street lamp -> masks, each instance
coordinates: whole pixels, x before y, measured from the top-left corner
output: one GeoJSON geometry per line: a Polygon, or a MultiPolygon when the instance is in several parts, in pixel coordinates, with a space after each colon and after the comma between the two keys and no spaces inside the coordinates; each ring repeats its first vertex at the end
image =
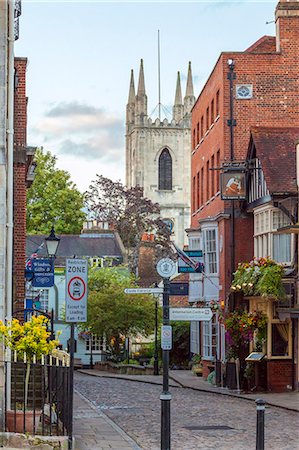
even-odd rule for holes
{"type": "Polygon", "coordinates": [[[54,226],[52,226],[51,231],[49,236],[45,238],[47,250],[49,257],[54,259],[60,242],[60,238],[58,238],[55,234],[54,226]]]}
{"type": "MultiPolygon", "coordinates": [[[[60,242],[60,238],[58,238],[55,234],[54,226],[52,226],[51,231],[49,236],[45,238],[48,256],[50,257],[51,263],[51,267],[53,271],[53,278],[54,276],[54,261],[57,250],[60,242]]],[[[51,339],[54,339],[53,318],[54,319],[53,309],[52,308],[51,317],[51,339]]]]}

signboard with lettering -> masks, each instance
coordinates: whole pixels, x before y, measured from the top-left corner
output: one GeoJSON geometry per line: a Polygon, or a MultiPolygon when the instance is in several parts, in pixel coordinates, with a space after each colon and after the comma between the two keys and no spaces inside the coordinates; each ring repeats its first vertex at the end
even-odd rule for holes
{"type": "Polygon", "coordinates": [[[37,259],[32,259],[31,264],[31,268],[33,276],[32,281],[32,287],[42,288],[46,288],[54,286],[54,266],[53,262],[49,259],[43,258],[35,258],[37,259]]]}
{"type": "Polygon", "coordinates": [[[170,320],[173,321],[210,321],[213,315],[212,312],[211,308],[199,308],[188,307],[184,308],[170,308],[169,310],[170,320]]]}
{"type": "Polygon", "coordinates": [[[79,259],[67,259],[66,262],[66,322],[86,322],[87,318],[87,279],[88,271],[87,260],[79,259]]]}
{"type": "Polygon", "coordinates": [[[183,258],[179,255],[178,262],[178,272],[181,273],[199,273],[203,272],[204,267],[203,262],[204,264],[203,252],[200,250],[185,250],[184,253],[189,257],[196,263],[200,263],[197,269],[192,268],[183,258]]]}
{"type": "Polygon", "coordinates": [[[164,350],[171,350],[172,348],[172,327],[169,325],[162,325],[161,330],[161,348],[164,350]]]}

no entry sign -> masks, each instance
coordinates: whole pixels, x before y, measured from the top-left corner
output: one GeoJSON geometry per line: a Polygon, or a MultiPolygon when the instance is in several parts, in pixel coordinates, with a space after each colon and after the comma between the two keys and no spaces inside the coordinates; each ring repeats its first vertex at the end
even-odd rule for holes
{"type": "Polygon", "coordinates": [[[87,318],[87,281],[88,269],[86,260],[78,259],[67,259],[66,262],[66,322],[86,322],[87,318]]]}

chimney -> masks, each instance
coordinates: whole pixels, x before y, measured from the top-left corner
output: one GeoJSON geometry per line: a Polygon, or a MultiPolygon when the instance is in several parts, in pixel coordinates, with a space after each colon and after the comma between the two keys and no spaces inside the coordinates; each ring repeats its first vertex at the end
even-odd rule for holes
{"type": "Polygon", "coordinates": [[[299,37],[299,0],[280,0],[277,5],[275,13],[276,31],[276,48],[277,52],[281,52],[286,53],[294,52],[298,55],[299,37]]]}

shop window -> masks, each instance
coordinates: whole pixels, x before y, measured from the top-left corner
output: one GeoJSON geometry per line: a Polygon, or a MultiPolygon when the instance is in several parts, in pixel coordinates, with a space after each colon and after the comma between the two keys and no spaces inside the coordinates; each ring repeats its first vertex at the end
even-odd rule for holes
{"type": "Polygon", "coordinates": [[[26,290],[26,299],[31,301],[29,302],[31,308],[40,310],[46,312],[48,312],[49,308],[49,289],[38,289],[30,287],[30,288],[26,290]]]}
{"type": "Polygon", "coordinates": [[[272,348],[271,350],[272,356],[289,356],[289,323],[272,323],[272,348]]]}

